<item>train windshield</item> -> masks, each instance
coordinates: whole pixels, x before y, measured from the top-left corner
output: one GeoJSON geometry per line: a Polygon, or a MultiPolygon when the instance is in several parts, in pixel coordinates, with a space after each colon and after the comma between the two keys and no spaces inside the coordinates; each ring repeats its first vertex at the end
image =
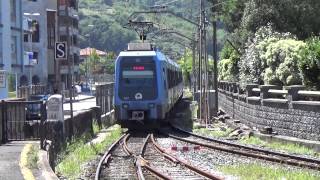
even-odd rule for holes
{"type": "Polygon", "coordinates": [[[122,99],[127,100],[136,100],[141,99],[148,100],[155,99],[157,94],[156,81],[156,71],[155,62],[152,56],[148,57],[123,57],[120,61],[120,73],[119,94],[122,99]],[[141,94],[142,96],[137,98],[137,94],[141,94]]]}

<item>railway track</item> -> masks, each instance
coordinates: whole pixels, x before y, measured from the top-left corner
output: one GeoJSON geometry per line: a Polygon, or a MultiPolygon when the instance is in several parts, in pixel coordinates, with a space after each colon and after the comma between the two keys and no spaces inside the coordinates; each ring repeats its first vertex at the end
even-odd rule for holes
{"type": "Polygon", "coordinates": [[[104,179],[136,179],[140,180],[151,179],[214,179],[221,180],[221,176],[228,177],[224,175],[218,175],[210,165],[214,160],[209,158],[204,155],[205,153],[210,154],[218,158],[226,158],[226,156],[232,156],[258,159],[265,161],[316,170],[320,171],[320,160],[292,155],[238,144],[223,140],[205,137],[188,132],[173,126],[172,129],[160,130],[160,133],[126,133],[119,138],[105,153],[98,164],[96,171],[95,180],[104,179]],[[164,141],[196,146],[196,145],[206,149],[204,154],[203,151],[195,152],[175,153],[163,143],[164,141]],[[209,162],[204,162],[204,160],[209,162]]]}
{"type": "Polygon", "coordinates": [[[107,150],[97,166],[95,180],[104,179],[137,179],[141,180],[148,179],[198,179],[215,179],[220,180],[222,178],[199,169],[196,167],[183,160],[173,156],[167,152],[157,144],[156,140],[153,134],[141,134],[139,135],[127,133],[125,134],[107,150]]]}
{"type": "Polygon", "coordinates": [[[253,158],[260,159],[273,162],[299,167],[307,168],[316,170],[320,171],[320,160],[311,158],[309,158],[293,155],[262,149],[238,144],[227,141],[211,138],[206,137],[191,133],[183,130],[175,126],[171,127],[175,130],[170,133],[162,131],[160,132],[173,139],[187,143],[199,145],[207,148],[225,152],[253,158]]]}

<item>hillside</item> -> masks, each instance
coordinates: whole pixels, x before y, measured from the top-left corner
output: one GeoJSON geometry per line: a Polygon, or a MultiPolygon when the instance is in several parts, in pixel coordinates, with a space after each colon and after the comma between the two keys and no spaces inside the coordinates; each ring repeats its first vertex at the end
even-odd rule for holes
{"type": "MultiPolygon", "coordinates": [[[[159,0],[82,0],[79,4],[79,10],[80,22],[79,24],[81,37],[80,38],[80,45],[82,48],[90,45],[98,49],[102,50],[118,52],[126,48],[127,43],[131,41],[135,41],[139,39],[137,32],[122,27],[128,23],[128,18],[133,11],[150,10],[150,6],[161,5],[169,1],[159,0]],[[91,24],[95,27],[90,26],[91,24]]],[[[157,28],[161,29],[165,28],[177,31],[189,37],[193,37],[193,33],[196,32],[196,27],[190,23],[183,21],[178,18],[168,14],[161,14],[154,15],[150,14],[137,17],[139,20],[150,21],[156,23],[157,28]]],[[[156,36],[151,39],[152,35],[146,38],[157,44],[163,51],[176,55],[181,55],[186,47],[189,45],[189,41],[184,38],[181,38],[173,35],[169,36],[156,36]]],[[[168,9],[172,11],[176,14],[184,17],[196,22],[200,5],[191,0],[187,0],[185,1],[178,1],[168,4],[168,9]]],[[[218,34],[221,40],[224,36],[224,31],[219,31],[218,34]]],[[[207,41],[209,50],[212,46],[211,41],[207,41]]],[[[211,29],[209,29],[208,37],[211,37],[211,29]]]]}

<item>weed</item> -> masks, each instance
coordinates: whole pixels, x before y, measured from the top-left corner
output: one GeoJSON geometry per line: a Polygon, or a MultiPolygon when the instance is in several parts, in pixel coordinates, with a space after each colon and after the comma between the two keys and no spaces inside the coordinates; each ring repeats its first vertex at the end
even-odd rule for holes
{"type": "Polygon", "coordinates": [[[88,139],[85,137],[81,139],[74,140],[66,146],[65,152],[60,155],[61,162],[57,165],[57,172],[65,177],[69,179],[75,179],[80,175],[81,171],[81,166],[87,162],[95,158],[99,153],[103,153],[107,146],[111,145],[114,141],[120,137],[121,133],[121,129],[119,126],[112,131],[110,135],[105,138],[101,143],[87,145],[88,139]]]}
{"type": "Polygon", "coordinates": [[[27,158],[27,167],[30,169],[37,169],[38,167],[37,162],[38,164],[39,158],[38,159],[39,148],[36,146],[38,145],[32,145],[29,152],[28,151],[27,158]]]}
{"type": "Polygon", "coordinates": [[[315,156],[320,157],[320,154],[309,148],[298,144],[290,143],[271,142],[268,142],[264,141],[257,137],[251,137],[243,139],[240,140],[242,143],[249,144],[257,145],[267,147],[272,149],[285,151],[291,153],[300,154],[311,155],[315,156]]]}
{"type": "Polygon", "coordinates": [[[228,166],[222,166],[219,168],[222,172],[240,177],[241,179],[250,180],[257,180],[255,179],[263,180],[267,180],[272,179],[279,180],[285,179],[304,180],[306,179],[311,180],[316,180],[320,178],[320,174],[315,174],[305,170],[289,170],[285,168],[269,166],[259,165],[261,164],[252,163],[254,164],[244,164],[228,166]]]}

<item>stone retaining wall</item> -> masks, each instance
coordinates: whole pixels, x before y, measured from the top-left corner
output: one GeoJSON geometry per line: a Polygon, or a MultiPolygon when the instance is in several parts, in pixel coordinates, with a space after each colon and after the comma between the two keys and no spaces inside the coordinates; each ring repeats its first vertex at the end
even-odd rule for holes
{"type": "Polygon", "coordinates": [[[71,123],[71,118],[66,118],[63,125],[61,121],[46,121],[45,128],[45,141],[42,148],[48,151],[49,157],[50,166],[51,166],[53,170],[56,165],[57,155],[62,149],[66,143],[74,138],[80,137],[86,134],[93,136],[93,123],[96,119],[97,123],[102,125],[103,124],[106,128],[114,124],[113,111],[103,115],[101,113],[101,109],[98,107],[94,107],[94,108],[87,110],[81,112],[74,115],[72,123],[72,128],[70,127],[71,123]],[[63,132],[63,127],[64,125],[65,132],[63,132]]]}
{"type": "Polygon", "coordinates": [[[309,103],[304,101],[304,103],[291,103],[295,106],[290,105],[285,99],[264,99],[260,97],[248,97],[222,89],[219,89],[219,107],[234,118],[251,127],[256,127],[260,129],[266,126],[270,127],[279,134],[282,135],[311,140],[320,141],[320,106],[314,102],[310,101],[309,103]]]}

